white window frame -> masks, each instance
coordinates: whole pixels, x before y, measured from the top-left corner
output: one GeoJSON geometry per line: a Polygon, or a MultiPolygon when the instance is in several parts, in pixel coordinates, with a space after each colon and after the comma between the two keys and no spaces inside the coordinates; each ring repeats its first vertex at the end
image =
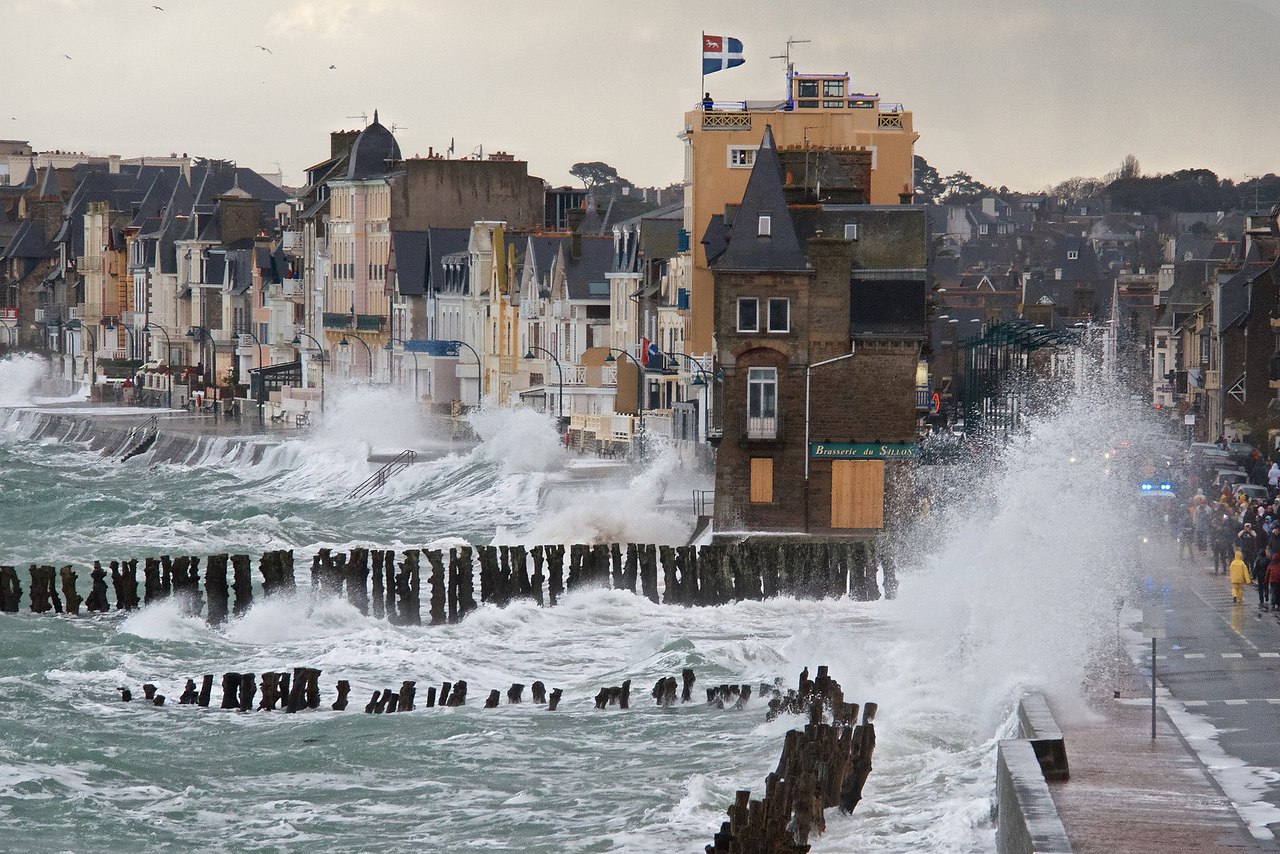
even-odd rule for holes
{"type": "Polygon", "coordinates": [[[777,438],[778,404],[777,369],[770,367],[748,367],[747,386],[747,426],[748,438],[766,439],[777,438]]]}
{"type": "Polygon", "coordinates": [[[768,313],[767,320],[767,332],[772,333],[784,334],[790,332],[790,313],[789,298],[779,297],[769,297],[767,303],[768,313]],[[775,328],[774,321],[774,308],[775,304],[779,304],[784,307],[785,315],[785,324],[783,328],[775,328]]]}
{"type": "Polygon", "coordinates": [[[750,169],[754,166],[755,158],[758,148],[750,145],[729,145],[726,154],[728,169],[750,169]]]}
{"type": "Polygon", "coordinates": [[[983,235],[987,235],[989,232],[989,225],[985,223],[979,225],[979,234],[983,235]]]}
{"type": "Polygon", "coordinates": [[[844,223],[844,239],[852,241],[858,241],[858,223],[844,223]]]}
{"type": "Polygon", "coordinates": [[[758,217],[757,237],[771,237],[771,215],[763,214],[758,217]]]}
{"type": "Polygon", "coordinates": [[[1066,256],[1068,260],[1078,260],[1079,254],[1078,250],[1067,250],[1066,256]]]}
{"type": "Polygon", "coordinates": [[[760,314],[759,299],[754,297],[739,297],[737,300],[737,306],[736,327],[738,332],[756,333],[760,331],[760,314]],[[749,302],[755,305],[755,321],[754,326],[747,328],[742,325],[742,308],[743,304],[749,302]]]}

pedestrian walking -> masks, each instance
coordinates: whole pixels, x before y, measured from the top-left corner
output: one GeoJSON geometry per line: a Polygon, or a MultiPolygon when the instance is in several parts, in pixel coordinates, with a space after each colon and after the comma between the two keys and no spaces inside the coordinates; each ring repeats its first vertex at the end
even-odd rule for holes
{"type": "Polygon", "coordinates": [[[1219,510],[1214,513],[1211,531],[1214,556],[1214,574],[1228,574],[1236,542],[1236,528],[1231,516],[1227,511],[1219,510]]]}
{"type": "Polygon", "coordinates": [[[1235,550],[1233,560],[1230,565],[1230,575],[1233,604],[1243,604],[1243,589],[1245,584],[1251,581],[1249,570],[1240,550],[1235,550]]]}
{"type": "Polygon", "coordinates": [[[1270,607],[1272,611],[1280,611],[1280,552],[1273,554],[1267,568],[1267,578],[1270,607]]]}

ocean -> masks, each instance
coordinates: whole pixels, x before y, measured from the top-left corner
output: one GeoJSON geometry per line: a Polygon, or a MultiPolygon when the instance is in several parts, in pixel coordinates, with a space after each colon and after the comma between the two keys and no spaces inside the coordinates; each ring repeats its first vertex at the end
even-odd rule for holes
{"type": "Polygon", "coordinates": [[[686,542],[693,527],[689,496],[709,480],[680,449],[657,445],[646,460],[617,466],[563,451],[550,421],[532,410],[489,409],[472,419],[476,442],[459,444],[389,388],[330,389],[325,423],[312,430],[254,439],[222,432],[182,445],[172,440],[126,463],[103,451],[110,420],[138,414],[38,397],[43,365],[29,357],[0,362],[0,564],[17,565],[25,588],[28,563],[76,564],[84,594],[92,560],[294,548],[301,588],[294,597],[265,600],[218,629],[182,614],[172,602],[105,616],[0,615],[0,849],[42,851],[184,848],[365,851],[394,846],[445,851],[702,851],[740,788],[760,794],[795,717],[766,722],[762,701],[725,711],[699,703],[660,709],[647,697],[654,680],[691,666],[701,688],[723,682],[795,681],[801,668],[827,664],[850,702],[879,702],[874,769],[853,815],[831,813],[813,851],[992,851],[995,746],[1023,689],[1045,689],[1064,714],[1081,713],[1084,690],[1113,671],[1117,640],[1117,598],[1132,590],[1138,570],[1131,496],[1103,456],[1122,440],[1136,444],[1145,429],[1122,395],[1071,395],[981,465],[921,467],[913,487],[929,498],[904,528],[899,597],[875,602],[777,599],[708,608],[664,607],[624,592],[580,589],[554,608],[484,606],[454,626],[405,628],[364,616],[343,601],[315,599],[305,587],[310,556],[317,548],[446,546],[453,543],[686,542]],[[322,710],[295,715],[229,712],[175,705],[186,678],[297,667],[322,668],[322,710]],[[348,492],[375,469],[368,455],[417,447],[424,459],[369,499],[348,500],[348,492]],[[481,709],[487,690],[536,680],[565,693],[556,713],[528,703],[481,709]],[[418,710],[390,716],[361,713],[371,693],[408,679],[418,682],[418,710]],[[467,679],[472,700],[463,709],[424,708],[426,686],[467,679]],[[633,680],[632,709],[596,711],[591,700],[600,687],[633,680]],[[151,682],[170,699],[164,707],[120,702],[117,687],[151,682]],[[326,711],[338,678],[353,684],[348,712],[326,711]]]}

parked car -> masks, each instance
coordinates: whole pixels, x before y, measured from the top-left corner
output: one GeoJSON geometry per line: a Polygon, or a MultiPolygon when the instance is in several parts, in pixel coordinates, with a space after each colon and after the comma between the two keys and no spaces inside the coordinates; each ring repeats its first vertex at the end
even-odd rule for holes
{"type": "Polygon", "coordinates": [[[1224,485],[1246,484],[1248,480],[1247,474],[1243,469],[1235,467],[1229,468],[1221,468],[1216,471],[1215,478],[1215,483],[1220,487],[1224,485]]]}
{"type": "Polygon", "coordinates": [[[1260,485],[1246,484],[1242,484],[1235,487],[1235,492],[1236,496],[1243,495],[1250,500],[1259,499],[1266,501],[1269,497],[1269,493],[1268,488],[1260,485]]]}
{"type": "Polygon", "coordinates": [[[1251,444],[1244,442],[1233,442],[1228,444],[1226,451],[1232,461],[1241,464],[1247,462],[1257,450],[1251,444]]]}

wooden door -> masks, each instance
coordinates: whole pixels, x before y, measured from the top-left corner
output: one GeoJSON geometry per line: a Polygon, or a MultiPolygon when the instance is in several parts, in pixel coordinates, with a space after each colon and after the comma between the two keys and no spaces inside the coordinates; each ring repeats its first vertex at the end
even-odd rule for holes
{"type": "Polygon", "coordinates": [[[773,458],[750,458],[750,503],[773,503],[773,458]]]}
{"type": "Polygon", "coordinates": [[[884,462],[880,460],[834,460],[832,466],[831,528],[883,529],[884,483],[884,462]]]}

